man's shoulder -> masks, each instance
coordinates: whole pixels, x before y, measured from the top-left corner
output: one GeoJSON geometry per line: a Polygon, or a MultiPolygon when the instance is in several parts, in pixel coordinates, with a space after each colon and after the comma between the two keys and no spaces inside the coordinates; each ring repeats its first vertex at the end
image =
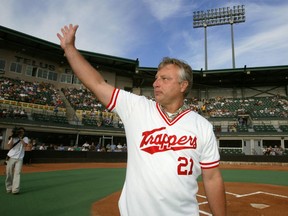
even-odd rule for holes
{"type": "Polygon", "coordinates": [[[157,103],[153,100],[143,95],[139,95],[134,93],[123,90],[120,90],[120,94],[122,99],[124,99],[125,98],[128,103],[129,101],[129,104],[133,104],[133,106],[138,106],[142,107],[148,105],[146,106],[154,105],[157,103]]]}
{"type": "Polygon", "coordinates": [[[189,113],[191,117],[192,118],[193,118],[197,121],[202,122],[206,124],[212,124],[207,120],[209,119],[207,119],[198,113],[194,111],[193,111],[189,112],[189,113]]]}

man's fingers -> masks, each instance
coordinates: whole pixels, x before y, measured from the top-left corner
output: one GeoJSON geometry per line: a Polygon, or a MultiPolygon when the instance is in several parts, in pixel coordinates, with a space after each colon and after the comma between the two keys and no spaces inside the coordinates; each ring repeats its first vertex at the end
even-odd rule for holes
{"type": "Polygon", "coordinates": [[[75,32],[76,32],[79,26],[80,25],[76,25],[73,27],[72,25],[72,27],[74,31],[75,32]]]}
{"type": "Polygon", "coordinates": [[[61,43],[62,48],[64,45],[65,40],[66,42],[67,43],[74,42],[76,32],[79,26],[78,25],[68,24],[70,25],[66,25],[61,28],[61,32],[59,33],[57,33],[57,37],[58,37],[61,43]]]}
{"type": "Polygon", "coordinates": [[[71,32],[75,33],[77,30],[79,26],[79,25],[72,26],[74,25],[71,24],[68,26],[65,25],[62,29],[61,27],[61,31],[63,35],[63,36],[68,33],[71,32]]]}
{"type": "Polygon", "coordinates": [[[67,26],[63,26],[65,27],[61,28],[61,31],[63,35],[67,32],[68,28],[67,26]]]}
{"type": "Polygon", "coordinates": [[[57,36],[59,39],[60,41],[62,38],[62,36],[58,33],[57,32],[57,36]]]}

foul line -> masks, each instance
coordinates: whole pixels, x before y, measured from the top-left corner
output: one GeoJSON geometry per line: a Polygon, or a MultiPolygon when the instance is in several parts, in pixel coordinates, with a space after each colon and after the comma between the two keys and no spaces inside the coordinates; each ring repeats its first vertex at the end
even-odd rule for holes
{"type": "MultiPolygon", "coordinates": [[[[288,196],[276,194],[260,191],[255,192],[246,194],[237,194],[229,192],[226,192],[226,194],[232,195],[238,198],[250,196],[261,194],[264,194],[277,197],[283,198],[287,199],[288,197],[288,196]]],[[[212,216],[212,214],[201,210],[199,210],[199,213],[204,214],[202,215],[212,216]]],[[[208,204],[208,201],[205,201],[197,204],[200,205],[198,206],[208,204]]],[[[196,196],[206,199],[206,196],[198,194],[196,196]]]]}
{"type": "Polygon", "coordinates": [[[288,198],[288,196],[276,194],[266,192],[260,191],[255,192],[246,194],[241,194],[243,195],[227,192],[225,193],[231,195],[232,195],[238,198],[239,197],[243,197],[255,195],[260,194],[264,194],[273,196],[278,197],[284,198],[288,198]]]}

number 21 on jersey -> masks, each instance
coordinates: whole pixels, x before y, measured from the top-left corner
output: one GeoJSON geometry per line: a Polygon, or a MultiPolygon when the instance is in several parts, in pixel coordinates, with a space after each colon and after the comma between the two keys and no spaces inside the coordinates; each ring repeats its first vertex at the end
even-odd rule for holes
{"type": "Polygon", "coordinates": [[[178,161],[179,162],[177,168],[178,175],[192,175],[193,162],[192,158],[180,157],[179,156],[178,161]]]}

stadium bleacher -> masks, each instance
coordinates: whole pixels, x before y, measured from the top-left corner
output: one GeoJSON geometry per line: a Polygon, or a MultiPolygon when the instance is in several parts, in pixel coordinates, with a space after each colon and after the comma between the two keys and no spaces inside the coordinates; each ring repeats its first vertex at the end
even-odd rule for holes
{"type": "MultiPolygon", "coordinates": [[[[68,106],[72,107],[75,113],[79,113],[78,117],[83,125],[99,127],[101,126],[110,127],[119,127],[119,123],[120,119],[114,114],[108,112],[99,102],[95,96],[85,89],[67,88],[60,88],[66,98],[61,98],[60,94],[57,94],[58,90],[48,83],[40,83],[25,82],[15,79],[1,77],[3,95],[0,101],[0,104],[5,105],[5,102],[10,101],[9,106],[11,110],[12,104],[17,109],[24,109],[29,113],[34,121],[47,122],[51,122],[63,124],[68,124],[69,122],[66,116],[55,111],[55,107],[63,108],[66,107],[64,100],[69,102],[68,106]],[[45,112],[45,106],[50,107],[50,112],[45,112]],[[36,111],[37,104],[41,105],[40,110],[36,111]],[[24,106],[23,102],[29,103],[29,106],[24,106]],[[18,97],[19,94],[25,95],[22,97],[18,97]],[[26,99],[26,95],[29,95],[29,99],[26,99]],[[17,85],[17,88],[12,87],[17,85]]],[[[267,97],[235,99],[220,97],[222,98],[210,99],[205,101],[207,112],[202,112],[199,104],[194,104],[200,101],[193,99],[187,99],[190,104],[191,109],[195,111],[195,107],[198,107],[197,112],[205,115],[208,119],[219,118],[234,118],[236,123],[236,128],[232,124],[227,132],[248,132],[250,127],[256,132],[277,132],[276,128],[272,125],[247,125],[247,122],[240,122],[238,115],[245,114],[250,115],[252,119],[256,118],[269,119],[275,117],[283,118],[288,116],[288,99],[284,97],[277,98],[273,97],[267,97]]],[[[214,132],[222,132],[221,125],[214,125],[214,132]]],[[[279,125],[280,131],[287,132],[287,125],[279,125]]],[[[3,109],[1,109],[0,117],[4,118],[3,109]]],[[[12,115],[4,115],[8,117],[12,115]]]]}

